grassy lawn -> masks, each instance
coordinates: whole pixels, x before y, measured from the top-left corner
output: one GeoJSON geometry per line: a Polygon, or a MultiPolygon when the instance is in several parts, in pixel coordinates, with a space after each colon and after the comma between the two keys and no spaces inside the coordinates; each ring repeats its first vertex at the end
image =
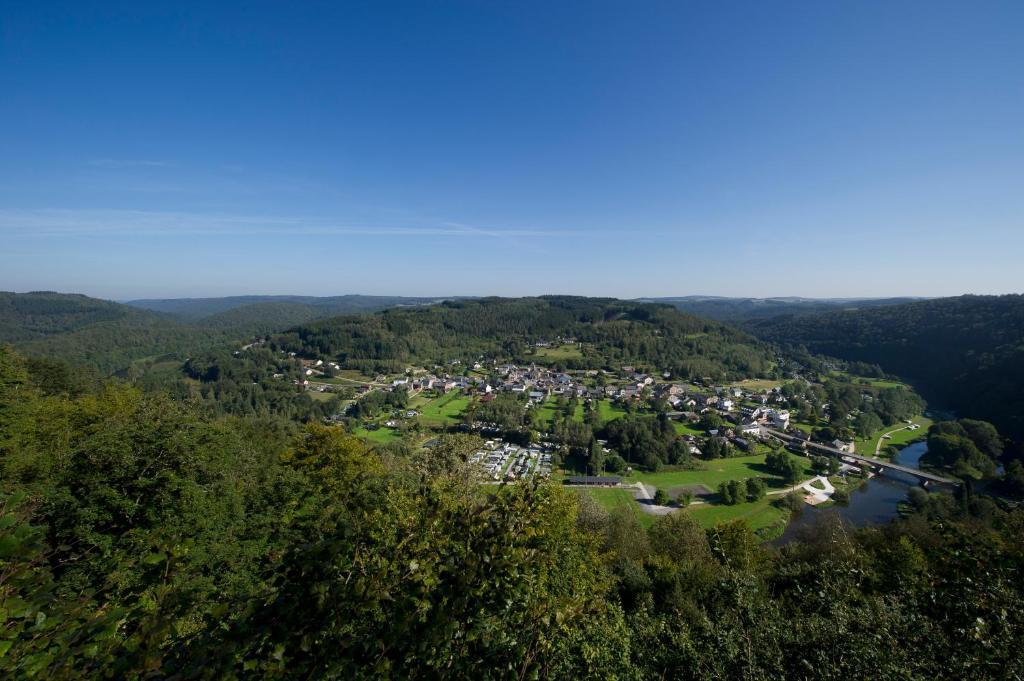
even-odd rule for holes
{"type": "Polygon", "coordinates": [[[855,439],[855,449],[856,453],[869,456],[874,456],[877,444],[882,435],[892,432],[891,439],[882,441],[882,448],[890,445],[901,446],[926,437],[928,427],[932,424],[932,420],[922,415],[911,419],[915,424],[919,424],[921,428],[913,431],[906,428],[893,432],[892,431],[902,427],[907,424],[895,424],[876,431],[872,436],[866,439],[855,439]]]}
{"type": "Polygon", "coordinates": [[[335,377],[321,376],[314,376],[309,378],[318,382],[334,384],[353,387],[357,384],[372,384],[374,376],[366,376],[356,370],[343,369],[341,370],[335,370],[335,377]]]}
{"type": "Polygon", "coordinates": [[[459,391],[453,391],[422,406],[420,420],[427,425],[451,425],[459,422],[459,417],[468,405],[470,400],[459,391]]]}
{"type": "Polygon", "coordinates": [[[604,508],[610,512],[623,509],[635,516],[642,526],[647,527],[654,523],[655,517],[642,511],[637,503],[631,490],[617,489],[605,489],[592,488],[577,490],[580,494],[588,494],[593,498],[604,508]]]}
{"type": "MultiPolygon", "coordinates": [[[[539,417],[543,426],[549,430],[552,426],[555,416],[562,412],[558,406],[556,397],[549,397],[539,409],[539,417]]],[[[584,419],[584,408],[582,403],[577,403],[573,413],[573,420],[582,423],[584,419]]]]}
{"type": "Polygon", "coordinates": [[[903,382],[880,379],[856,377],[850,376],[850,380],[856,385],[876,392],[883,389],[891,388],[908,387],[903,382]]]}
{"type": "Polygon", "coordinates": [[[774,380],[762,379],[747,379],[733,384],[729,387],[737,387],[746,391],[763,391],[772,389],[780,386],[783,382],[774,380]]]}
{"type": "Polygon", "coordinates": [[[897,387],[910,388],[905,383],[898,381],[857,376],[843,371],[835,371],[830,375],[833,377],[841,378],[860,387],[873,392],[888,388],[899,388],[897,387]]]}
{"type": "Polygon", "coordinates": [[[690,424],[677,421],[673,421],[673,426],[678,434],[682,435],[705,436],[706,433],[690,424]]]}
{"type": "MultiPolygon", "coordinates": [[[[635,472],[630,476],[629,481],[640,481],[667,491],[676,487],[702,484],[710,489],[715,490],[721,482],[759,477],[765,477],[769,488],[779,489],[786,487],[785,481],[767,470],[764,455],[749,456],[718,459],[704,463],[705,470],[670,471],[653,473],[635,472]]],[[[805,467],[803,480],[814,476],[809,460],[799,456],[805,467]]]]}
{"type": "Polygon", "coordinates": [[[559,410],[554,398],[549,397],[539,408],[539,419],[546,429],[550,430],[554,419],[559,410]]]}
{"type": "Polygon", "coordinates": [[[731,506],[716,504],[705,504],[692,506],[683,511],[691,514],[694,519],[703,527],[708,528],[723,522],[739,519],[745,520],[749,527],[766,538],[777,536],[784,527],[789,515],[789,511],[775,507],[772,503],[778,496],[764,498],[755,502],[738,504],[731,506]]]}
{"type": "Polygon", "coordinates": [[[359,426],[352,433],[356,435],[376,443],[384,444],[401,439],[401,433],[397,430],[390,428],[384,427],[374,430],[367,430],[364,426],[359,426]]]}
{"type": "Polygon", "coordinates": [[[625,415],[626,411],[606,398],[598,401],[598,414],[602,422],[607,422],[621,417],[625,415]]]}
{"type": "Polygon", "coordinates": [[[582,358],[582,353],[580,349],[577,345],[563,345],[558,347],[544,348],[535,348],[534,355],[537,359],[554,362],[561,360],[582,358]]]}

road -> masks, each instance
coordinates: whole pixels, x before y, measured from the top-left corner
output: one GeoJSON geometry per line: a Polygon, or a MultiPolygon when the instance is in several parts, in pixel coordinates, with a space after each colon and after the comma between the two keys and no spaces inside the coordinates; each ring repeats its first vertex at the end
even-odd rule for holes
{"type": "MultiPolygon", "coordinates": [[[[813,496],[824,494],[826,498],[835,490],[825,476],[816,476],[789,487],[778,490],[767,491],[766,496],[777,496],[799,491],[803,491],[813,496]],[[811,484],[819,480],[825,488],[824,493],[820,490],[811,488],[811,484]]],[[[637,490],[635,495],[642,511],[652,515],[667,515],[677,510],[681,507],[657,505],[653,503],[653,492],[642,481],[617,487],[621,489],[631,488],[637,490]]],[[[690,502],[690,506],[697,506],[710,503],[699,499],[695,499],[690,502]]],[[[826,499],[819,499],[814,503],[819,503],[826,499]]]]}
{"type": "MultiPolygon", "coordinates": [[[[941,476],[921,470],[888,462],[872,457],[842,451],[819,443],[807,442],[807,446],[816,450],[825,452],[841,459],[847,459],[857,462],[865,463],[878,468],[893,470],[910,475],[929,482],[944,484],[952,486],[959,486],[961,481],[941,476]]],[[[769,433],[777,438],[788,442],[794,440],[793,436],[768,428],[769,433]]]]}

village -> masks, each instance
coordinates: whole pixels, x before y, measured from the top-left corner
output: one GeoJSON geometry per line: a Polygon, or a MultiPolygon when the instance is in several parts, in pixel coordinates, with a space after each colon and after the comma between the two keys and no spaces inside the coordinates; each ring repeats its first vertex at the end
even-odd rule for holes
{"type": "MultiPolygon", "coordinates": [[[[367,376],[348,370],[332,359],[294,358],[301,366],[301,376],[293,380],[297,388],[317,397],[340,393],[350,398],[336,418],[345,418],[356,402],[375,392],[403,393],[403,406],[389,411],[380,418],[363,419],[360,430],[375,440],[384,441],[398,437],[413,424],[433,428],[461,425],[463,413],[471,403],[484,405],[504,393],[521,397],[525,410],[537,410],[563,399],[598,407],[604,415],[613,410],[655,405],[675,421],[698,456],[700,443],[693,428],[706,414],[720,415],[722,425],[698,434],[722,438],[745,452],[752,448],[751,441],[767,439],[769,429],[788,431],[792,417],[777,383],[752,381],[747,385],[709,385],[702,381],[673,381],[669,372],[647,373],[627,364],[614,371],[605,369],[565,370],[533,362],[529,364],[498,363],[483,357],[465,365],[458,359],[433,368],[409,367],[401,374],[367,376]]],[[[573,339],[535,342],[537,348],[560,347],[573,339]]],[[[469,428],[486,432],[490,426],[485,422],[475,422],[469,428]]],[[[852,442],[836,442],[837,449],[852,448],[852,442]]],[[[285,379],[285,374],[277,373],[274,378],[285,379]]]]}

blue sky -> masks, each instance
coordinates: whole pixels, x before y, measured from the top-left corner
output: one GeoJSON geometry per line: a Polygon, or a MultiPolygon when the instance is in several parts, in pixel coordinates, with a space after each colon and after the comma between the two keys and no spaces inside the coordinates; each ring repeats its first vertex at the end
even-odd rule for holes
{"type": "Polygon", "coordinates": [[[670,2],[146,3],[5,3],[0,23],[0,290],[68,290],[117,299],[257,293],[450,295],[569,293],[626,297],[701,294],[757,296],[869,296],[1020,292],[1024,285],[1024,2],[736,3],[670,2]]]}

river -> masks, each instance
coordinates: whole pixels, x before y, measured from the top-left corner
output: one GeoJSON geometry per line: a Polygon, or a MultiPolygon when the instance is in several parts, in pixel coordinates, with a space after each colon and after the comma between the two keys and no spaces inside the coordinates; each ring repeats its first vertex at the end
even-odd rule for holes
{"type": "MultiPolygon", "coordinates": [[[[822,514],[834,514],[846,522],[856,527],[886,523],[898,516],[898,504],[906,499],[909,489],[918,485],[917,479],[908,475],[886,470],[883,474],[874,476],[851,493],[848,505],[835,504],[825,508],[818,508],[808,505],[788,525],[782,536],[773,542],[777,545],[784,544],[798,537],[801,533],[814,525],[822,514]]],[[[927,443],[923,441],[904,446],[896,456],[895,463],[918,469],[919,459],[927,450],[927,443]]]]}

